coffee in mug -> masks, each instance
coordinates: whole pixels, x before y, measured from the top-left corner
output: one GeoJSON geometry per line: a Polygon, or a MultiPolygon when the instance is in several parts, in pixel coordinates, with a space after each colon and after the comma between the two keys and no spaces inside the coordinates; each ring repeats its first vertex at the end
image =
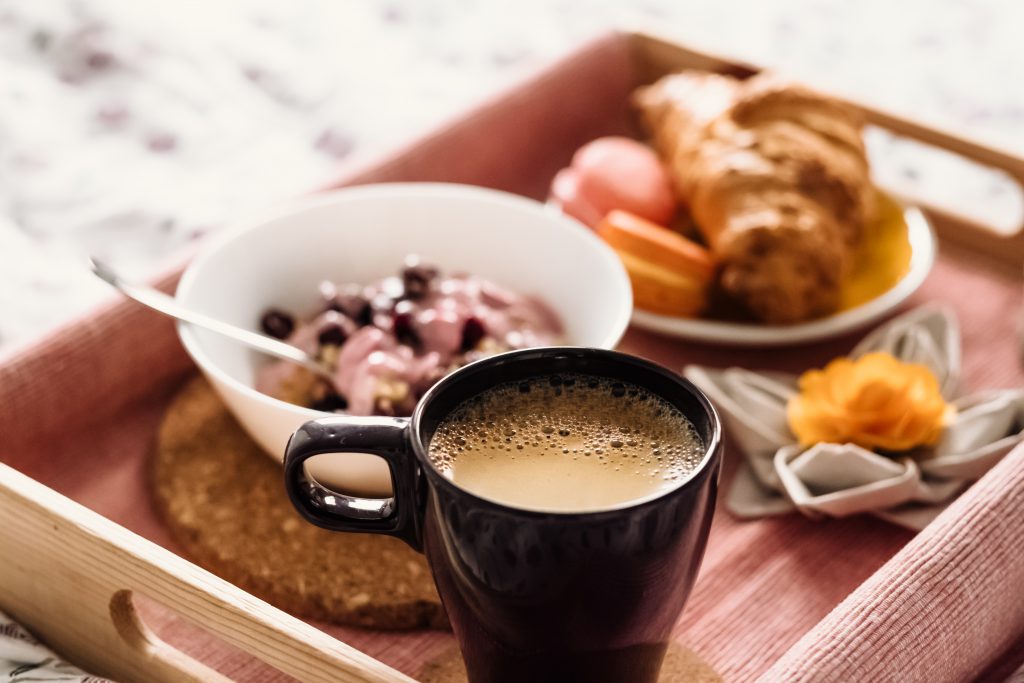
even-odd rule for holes
{"type": "Polygon", "coordinates": [[[566,373],[499,385],[465,401],[440,424],[429,444],[429,462],[459,487],[500,504],[541,511],[594,511],[654,496],[678,486],[703,459],[705,447],[692,423],[677,407],[643,387],[602,377],[566,373]]]}

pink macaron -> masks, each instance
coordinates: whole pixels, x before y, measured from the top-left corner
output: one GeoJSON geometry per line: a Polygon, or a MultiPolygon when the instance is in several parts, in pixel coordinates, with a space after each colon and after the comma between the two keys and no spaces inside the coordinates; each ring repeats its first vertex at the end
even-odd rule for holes
{"type": "Polygon", "coordinates": [[[654,152],[644,144],[625,137],[605,137],[593,141],[580,148],[573,157],[571,166],[557,173],[552,185],[552,196],[562,205],[563,211],[594,228],[608,212],[616,209],[628,211],[660,225],[668,224],[675,212],[677,204],[667,172],[654,152]]]}

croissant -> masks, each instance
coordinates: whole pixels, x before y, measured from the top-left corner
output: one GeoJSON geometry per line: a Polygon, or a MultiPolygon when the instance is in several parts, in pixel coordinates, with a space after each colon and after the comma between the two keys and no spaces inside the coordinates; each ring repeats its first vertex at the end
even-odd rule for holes
{"type": "Polygon", "coordinates": [[[872,210],[873,192],[861,133],[862,123],[856,111],[824,95],[766,74],[744,81],[703,71],[672,74],[636,92],[635,103],[659,153],[669,168],[676,189],[718,261],[720,287],[763,322],[793,323],[833,312],[838,307],[840,288],[872,210]]]}

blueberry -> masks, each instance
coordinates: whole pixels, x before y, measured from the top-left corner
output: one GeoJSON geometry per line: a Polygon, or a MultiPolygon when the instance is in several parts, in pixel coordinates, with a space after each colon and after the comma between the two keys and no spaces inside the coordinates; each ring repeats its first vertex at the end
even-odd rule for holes
{"type": "Polygon", "coordinates": [[[612,396],[617,397],[623,397],[626,392],[625,386],[620,383],[614,383],[612,386],[612,396]]]}
{"type": "Polygon", "coordinates": [[[424,297],[429,291],[432,282],[438,275],[438,270],[433,267],[415,263],[416,264],[406,266],[401,273],[405,296],[409,298],[416,299],[424,297]]]}
{"type": "Polygon", "coordinates": [[[319,346],[325,346],[330,345],[341,346],[351,335],[355,333],[359,326],[343,314],[333,310],[327,310],[318,318],[319,326],[317,334],[319,346]]]}
{"type": "Polygon", "coordinates": [[[295,324],[292,316],[284,312],[277,309],[268,309],[261,318],[260,323],[261,328],[264,333],[272,337],[279,339],[285,339],[290,336],[294,329],[295,324]]]}
{"type": "Polygon", "coordinates": [[[475,348],[478,344],[486,335],[486,330],[481,320],[475,316],[469,318],[465,321],[462,333],[461,350],[465,352],[475,348]]]}
{"type": "Polygon", "coordinates": [[[328,308],[344,314],[349,318],[361,326],[371,324],[372,314],[370,302],[360,295],[350,294],[339,294],[334,297],[332,301],[328,304],[328,308]]]}
{"type": "Polygon", "coordinates": [[[328,322],[319,329],[318,336],[318,342],[321,346],[330,345],[340,346],[347,340],[348,335],[341,324],[334,322],[328,322]]]}
{"type": "Polygon", "coordinates": [[[394,316],[392,322],[392,331],[399,343],[411,346],[417,346],[420,342],[417,334],[413,327],[413,317],[410,313],[406,312],[394,316]]]}

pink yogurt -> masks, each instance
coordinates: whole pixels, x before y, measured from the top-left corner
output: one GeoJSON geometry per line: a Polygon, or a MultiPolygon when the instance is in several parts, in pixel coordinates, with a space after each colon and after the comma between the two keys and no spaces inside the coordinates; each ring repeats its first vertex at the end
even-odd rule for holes
{"type": "MultiPolygon", "coordinates": [[[[384,413],[409,414],[420,396],[441,377],[469,362],[502,351],[562,343],[562,325],[555,313],[544,303],[471,275],[439,276],[434,269],[414,264],[405,268],[401,278],[391,277],[361,288],[345,288],[346,304],[342,312],[328,309],[297,325],[286,340],[312,354],[323,353],[325,339],[338,346],[332,388],[347,404],[345,412],[359,416],[384,413]],[[382,410],[382,398],[390,400],[391,410],[382,410]]],[[[275,362],[265,367],[258,375],[256,389],[272,396],[279,395],[281,383],[295,371],[289,363],[275,362]]],[[[326,292],[338,291],[327,285],[326,292]]]]}

